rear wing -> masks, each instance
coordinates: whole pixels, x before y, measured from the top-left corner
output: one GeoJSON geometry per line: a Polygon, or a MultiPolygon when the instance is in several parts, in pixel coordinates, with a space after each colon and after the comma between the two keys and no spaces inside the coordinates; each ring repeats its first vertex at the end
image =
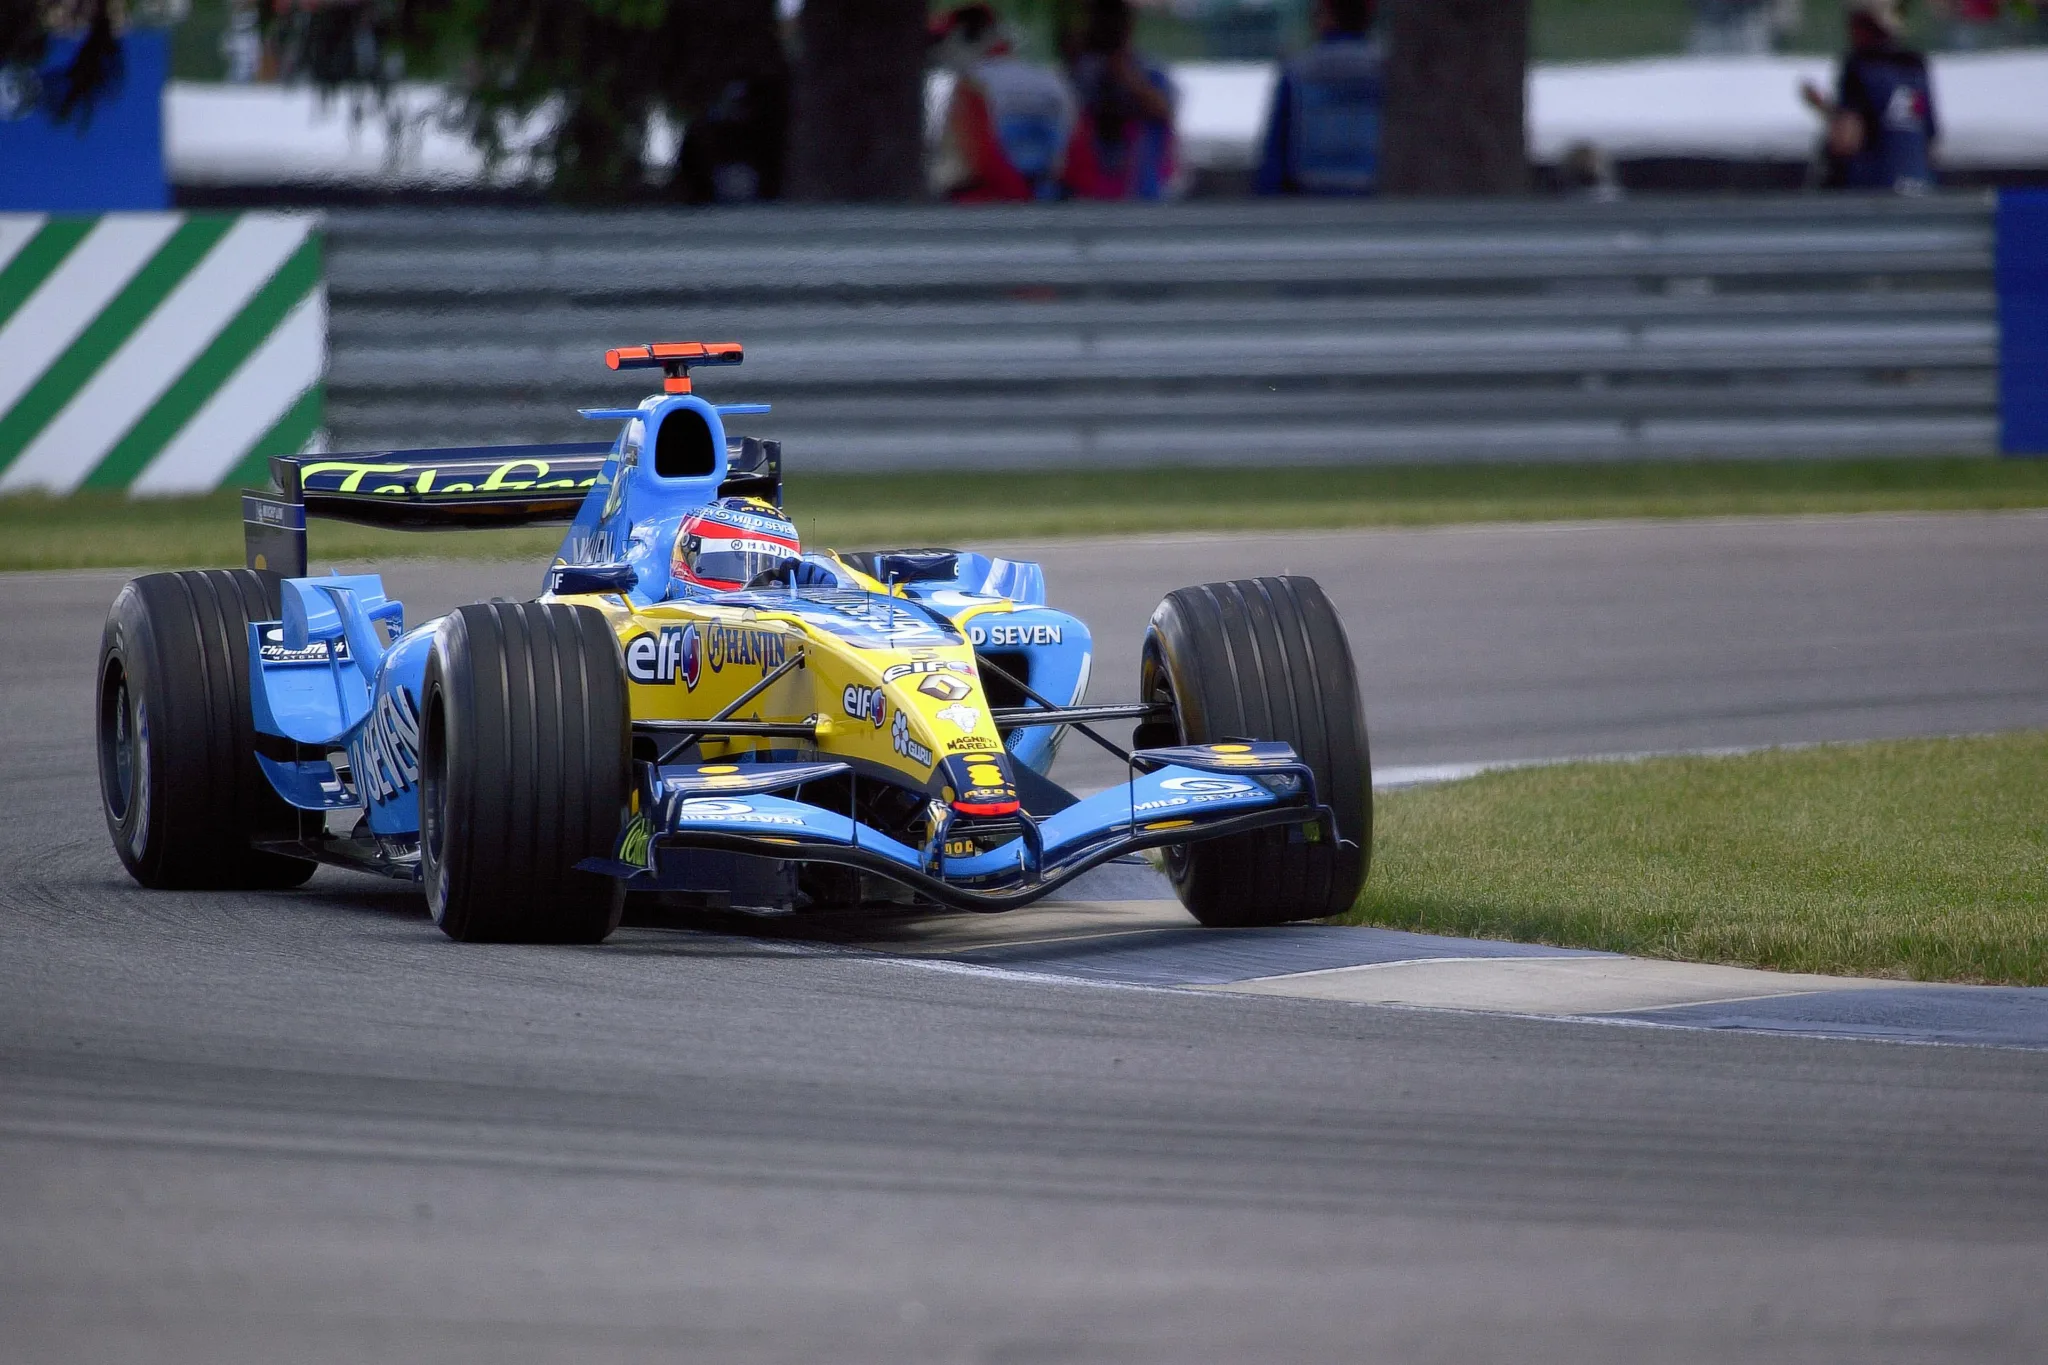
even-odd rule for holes
{"type": "MultiPolygon", "coordinates": [[[[572,522],[612,455],[610,442],[412,449],[270,459],[274,491],[243,492],[242,505],[247,565],[292,577],[307,575],[307,524],[309,516],[404,530],[499,528],[572,522]]],[[[780,443],[749,438],[728,438],[728,472],[719,493],[759,496],[781,505],[780,443]]]]}

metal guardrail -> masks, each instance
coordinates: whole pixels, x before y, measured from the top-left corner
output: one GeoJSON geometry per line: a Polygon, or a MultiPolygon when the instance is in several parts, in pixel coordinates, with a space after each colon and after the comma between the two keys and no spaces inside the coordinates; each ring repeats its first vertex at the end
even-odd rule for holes
{"type": "Polygon", "coordinates": [[[743,370],[702,376],[705,391],[775,402],[771,423],[799,469],[1232,461],[1307,462],[1992,451],[1997,438],[1991,199],[1972,195],[1917,199],[1802,198],[1449,204],[1284,202],[1220,205],[576,213],[485,210],[348,212],[329,217],[330,424],[337,447],[574,438],[574,408],[645,387],[601,368],[606,346],[655,339],[740,339],[749,347],[743,370]]]}

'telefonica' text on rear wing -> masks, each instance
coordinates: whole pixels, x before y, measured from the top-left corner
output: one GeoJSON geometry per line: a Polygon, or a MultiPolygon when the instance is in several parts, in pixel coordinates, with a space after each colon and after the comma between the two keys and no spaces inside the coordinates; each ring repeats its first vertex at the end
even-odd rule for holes
{"type": "MultiPolygon", "coordinates": [[[[309,516],[404,530],[474,529],[569,523],[603,474],[614,447],[607,442],[391,450],[271,459],[273,490],[243,492],[242,505],[247,565],[298,578],[307,573],[307,524],[309,516]]],[[[762,495],[779,502],[781,468],[779,442],[729,438],[727,486],[719,491],[762,495]]]]}

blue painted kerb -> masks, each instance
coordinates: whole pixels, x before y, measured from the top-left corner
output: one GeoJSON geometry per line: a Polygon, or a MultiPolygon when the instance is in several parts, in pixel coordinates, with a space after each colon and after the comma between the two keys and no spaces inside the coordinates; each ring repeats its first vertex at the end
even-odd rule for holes
{"type": "Polygon", "coordinates": [[[1995,276],[2000,328],[2000,385],[2001,449],[2007,455],[2048,455],[2048,190],[2005,190],[1998,195],[1995,232],[1995,276]]]}

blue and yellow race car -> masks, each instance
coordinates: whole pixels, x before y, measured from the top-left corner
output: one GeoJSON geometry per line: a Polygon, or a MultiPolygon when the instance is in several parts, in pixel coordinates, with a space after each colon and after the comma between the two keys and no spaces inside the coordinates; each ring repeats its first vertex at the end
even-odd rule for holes
{"type": "Polygon", "coordinates": [[[620,427],[613,443],[373,452],[273,460],[274,489],[243,495],[248,568],[151,574],[124,586],[106,624],[97,677],[98,760],[107,825],[128,871],[147,887],[291,887],[324,862],[421,883],[434,921],[456,940],[599,942],[616,927],[628,892],[662,893],[686,906],[780,912],[884,906],[1000,910],[1041,898],[1102,863],[1155,848],[1185,906],[1205,925],[1253,925],[1327,916],[1350,906],[1368,871],[1372,806],[1366,734],[1351,653],[1335,611],[1312,579],[1272,577],[1182,588],[1153,614],[1130,704],[1086,705],[1093,641],[1083,621],[1049,607],[1039,566],[950,548],[805,552],[783,511],[779,444],[727,435],[724,419],[764,406],[710,403],[691,390],[690,368],[740,362],[739,345],[672,342],[610,351],[613,369],[660,369],[664,388],[631,408],[584,410],[620,427]],[[533,601],[483,601],[411,627],[376,575],[308,575],[307,517],[422,529],[567,522],[568,532],[533,601]],[[1049,778],[1055,752],[1072,732],[1118,755],[1125,780],[1082,797],[1049,778]]]}

